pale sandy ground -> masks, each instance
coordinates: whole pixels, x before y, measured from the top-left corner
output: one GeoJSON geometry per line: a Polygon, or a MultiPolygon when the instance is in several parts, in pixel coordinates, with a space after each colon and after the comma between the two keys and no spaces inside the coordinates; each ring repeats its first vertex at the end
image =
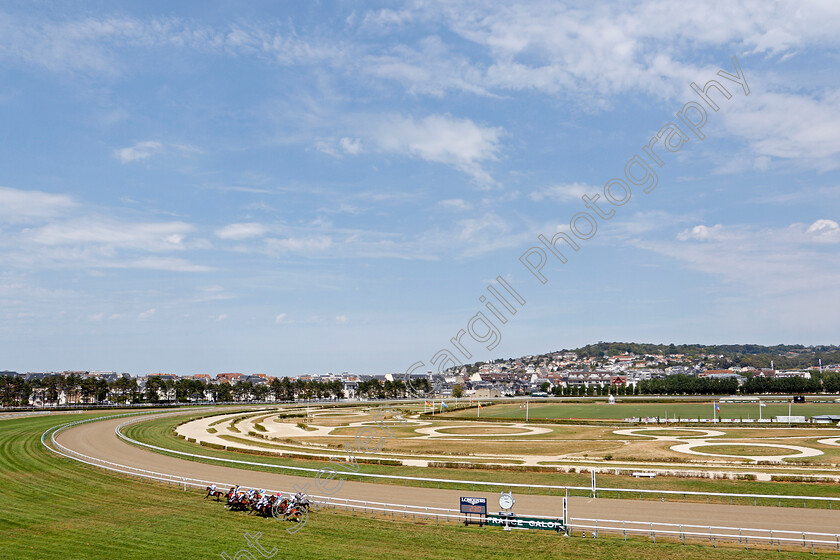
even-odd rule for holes
{"type": "MultiPolygon", "coordinates": [[[[707,438],[725,435],[725,432],[710,430],[687,428],[678,428],[684,432],[692,432],[697,435],[656,435],[657,431],[662,431],[662,429],[652,428],[620,429],[613,432],[618,435],[624,435],[648,437],[659,441],[682,442],[669,448],[673,451],[688,454],[710,457],[738,458],[758,461],[782,463],[784,458],[803,458],[823,455],[822,451],[807,447],[773,443],[743,443],[736,440],[711,440],[707,438]],[[783,455],[762,456],[758,455],[732,455],[717,453],[705,453],[692,449],[696,447],[701,447],[708,445],[726,445],[750,447],[770,447],[790,450],[794,453],[783,455]]],[[[774,438],[778,439],[789,439],[787,438],[774,438]]]]}
{"type": "MultiPolygon", "coordinates": [[[[677,523],[816,532],[836,533],[840,524],[840,510],[737,506],[715,504],[599,499],[574,497],[569,499],[570,517],[631,520],[659,523],[677,523]]],[[[238,484],[245,486],[287,491],[298,488],[314,495],[324,495],[314,484],[314,479],[244,470],[210,464],[191,462],[159,454],[130,445],[117,438],[113,429],[125,419],[113,419],[76,426],[58,435],[59,443],[81,453],[117,463],[157,472],[215,482],[222,487],[238,484]]],[[[335,492],[334,497],[382,502],[457,509],[459,496],[469,495],[488,498],[488,503],[494,504],[499,494],[477,491],[447,490],[354,482],[347,481],[335,492]]],[[[517,494],[515,510],[521,514],[561,515],[562,499],[557,497],[517,494]]]]}

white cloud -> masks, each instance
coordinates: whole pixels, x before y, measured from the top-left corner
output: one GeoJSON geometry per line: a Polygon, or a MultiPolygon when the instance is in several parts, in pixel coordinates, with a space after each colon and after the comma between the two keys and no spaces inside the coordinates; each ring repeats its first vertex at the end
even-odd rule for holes
{"type": "Polygon", "coordinates": [[[213,270],[213,267],[195,264],[186,260],[178,258],[145,257],[135,259],[92,261],[88,265],[92,267],[123,269],[142,269],[175,272],[209,272],[213,270]]]}
{"type": "Polygon", "coordinates": [[[152,308],[142,312],[138,315],[138,319],[143,320],[149,319],[150,318],[156,314],[156,308],[152,308]]]}
{"type": "Polygon", "coordinates": [[[497,250],[520,246],[532,240],[537,234],[536,228],[540,226],[535,224],[525,229],[518,228],[506,218],[494,212],[485,212],[477,216],[458,220],[440,229],[435,229],[422,234],[418,239],[416,245],[423,250],[434,255],[445,254],[452,254],[462,258],[478,257],[497,250]]]}
{"type": "Polygon", "coordinates": [[[472,43],[479,53],[470,60],[457,54],[472,50],[463,46],[451,47],[440,38],[445,33],[438,31],[437,36],[424,36],[412,47],[400,33],[398,45],[365,57],[362,71],[402,83],[412,92],[439,95],[450,89],[480,93],[499,91],[535,91],[563,95],[593,108],[608,104],[611,96],[629,91],[643,91],[660,98],[672,98],[705,71],[689,62],[700,48],[729,46],[735,53],[787,53],[812,46],[838,45],[836,25],[840,12],[837,2],[817,0],[793,3],[769,3],[756,0],[705,3],[688,10],[681,5],[653,0],[582,7],[573,4],[544,1],[492,4],[437,2],[418,2],[399,11],[383,10],[367,12],[362,24],[377,29],[399,28],[406,21],[432,22],[472,43]]]}
{"type": "Polygon", "coordinates": [[[211,272],[212,267],[193,263],[183,258],[158,256],[160,253],[183,252],[189,250],[209,247],[205,240],[188,238],[195,228],[191,225],[180,221],[166,222],[132,222],[94,216],[60,221],[41,226],[25,228],[8,236],[7,250],[2,256],[6,263],[17,268],[31,270],[56,267],[85,269],[92,273],[97,269],[141,269],[180,272],[211,272]]]}
{"type": "Polygon", "coordinates": [[[836,221],[825,219],[820,219],[811,224],[806,230],[806,234],[810,236],[815,242],[822,243],[836,243],[840,242],[840,226],[836,221]]]}
{"type": "Polygon", "coordinates": [[[697,225],[690,229],[680,232],[676,237],[681,241],[687,241],[691,240],[702,241],[720,241],[725,239],[725,233],[721,224],[717,224],[711,227],[703,225],[697,225]]]}
{"type": "Polygon", "coordinates": [[[330,237],[322,235],[304,237],[270,238],[265,240],[265,244],[266,248],[270,254],[293,252],[298,252],[309,253],[322,251],[330,247],[333,243],[330,237]]]}
{"type": "Polygon", "coordinates": [[[662,241],[635,241],[636,245],[685,263],[691,268],[720,279],[723,283],[740,286],[756,297],[772,294],[834,292],[840,283],[840,259],[834,244],[840,243],[840,226],[833,220],[821,219],[809,224],[796,223],[785,226],[759,229],[751,226],[725,226],[719,223],[711,227],[699,225],[678,233],[675,242],[662,241]]]}
{"type": "Polygon", "coordinates": [[[87,218],[78,220],[49,224],[39,228],[24,231],[23,236],[25,240],[41,245],[53,246],[93,244],[113,248],[127,248],[155,252],[182,250],[186,248],[186,236],[195,229],[192,225],[180,221],[172,222],[135,223],[105,219],[87,218]]]}
{"type": "Polygon", "coordinates": [[[157,141],[146,141],[137,143],[132,146],[115,150],[114,155],[121,163],[125,164],[145,160],[156,154],[161,152],[164,148],[163,144],[157,141]]]}
{"type": "Polygon", "coordinates": [[[340,315],[335,317],[335,322],[338,324],[346,324],[349,320],[350,319],[346,316],[344,315],[340,315]]]}
{"type": "Polygon", "coordinates": [[[436,114],[417,120],[410,116],[392,116],[381,119],[372,132],[374,142],[381,151],[398,153],[453,167],[470,175],[480,183],[493,183],[492,177],[483,169],[482,164],[495,159],[499,149],[499,141],[504,132],[502,128],[481,126],[469,119],[436,114]]]}
{"type": "Polygon", "coordinates": [[[275,318],[275,323],[279,324],[283,323],[286,319],[287,315],[286,313],[279,313],[275,318]]]}
{"type": "Polygon", "coordinates": [[[146,19],[107,16],[101,17],[90,16],[62,21],[51,21],[33,17],[17,17],[0,12],[0,56],[18,63],[35,64],[54,72],[78,72],[95,75],[114,76],[124,71],[129,61],[118,56],[122,48],[133,53],[140,49],[190,50],[201,53],[223,54],[231,57],[244,56],[256,56],[278,64],[293,64],[303,62],[333,61],[339,65],[346,55],[346,50],[325,41],[311,42],[299,38],[293,29],[283,33],[257,25],[241,23],[212,27],[170,16],[146,19]]]}
{"type": "Polygon", "coordinates": [[[572,200],[580,200],[583,195],[588,194],[597,194],[599,189],[585,183],[573,182],[573,183],[553,185],[531,192],[528,197],[537,202],[548,199],[564,202],[572,200]]]}
{"type": "Polygon", "coordinates": [[[164,144],[158,141],[144,141],[135,143],[133,146],[114,150],[113,154],[121,163],[126,164],[146,160],[156,155],[175,152],[183,156],[193,155],[201,153],[201,149],[194,146],[182,144],[164,144]]]}
{"type": "Polygon", "coordinates": [[[20,190],[6,187],[0,187],[0,221],[12,223],[36,221],[56,217],[77,206],[73,199],[65,195],[59,195],[37,191],[20,190]]]}
{"type": "Polygon", "coordinates": [[[822,170],[840,168],[840,90],[829,90],[816,95],[808,94],[758,92],[751,93],[748,103],[740,104],[736,110],[726,111],[725,116],[726,126],[733,134],[745,138],[756,158],[753,166],[760,170],[767,169],[772,157],[797,161],[804,165],[822,170]]]}
{"type": "Polygon", "coordinates": [[[216,236],[223,239],[232,240],[242,240],[257,237],[261,237],[268,232],[268,228],[262,224],[256,223],[235,223],[216,230],[216,236]]]}
{"type": "Polygon", "coordinates": [[[342,150],[347,153],[352,155],[356,155],[362,152],[362,144],[359,138],[352,139],[345,137],[340,139],[339,144],[342,150]]]}
{"type": "Polygon", "coordinates": [[[457,210],[462,211],[471,209],[472,205],[466,201],[457,197],[456,199],[448,199],[439,201],[435,206],[442,208],[446,210],[457,210]]]}

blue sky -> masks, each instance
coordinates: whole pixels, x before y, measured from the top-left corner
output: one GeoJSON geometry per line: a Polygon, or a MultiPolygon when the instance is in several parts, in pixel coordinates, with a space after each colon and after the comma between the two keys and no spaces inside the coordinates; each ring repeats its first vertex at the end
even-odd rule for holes
{"type": "Polygon", "coordinates": [[[0,318],[0,367],[21,371],[88,369],[189,374],[234,371],[290,374],[351,371],[361,373],[398,372],[417,362],[432,370],[431,358],[471,323],[477,336],[460,338],[472,361],[544,352],[604,340],[718,343],[836,343],[840,325],[840,61],[840,5],[835,2],[712,2],[686,5],[651,0],[611,4],[536,2],[490,6],[485,2],[319,3],[61,3],[3,2],[0,6],[0,318]],[[562,264],[548,253],[543,284],[521,264],[520,255],[568,227],[571,217],[588,210],[580,196],[603,196],[604,183],[624,176],[625,165],[690,101],[701,101],[688,85],[714,79],[732,93],[716,113],[708,108],[703,141],[692,135],[676,153],[663,152],[657,187],[646,194],[639,185],[609,220],[595,218],[599,230],[562,264]],[[502,324],[479,300],[500,275],[526,302],[502,324]],[[750,91],[716,73],[736,72],[731,58],[736,55],[750,91]],[[478,312],[494,323],[495,339],[481,341],[478,312]]]}

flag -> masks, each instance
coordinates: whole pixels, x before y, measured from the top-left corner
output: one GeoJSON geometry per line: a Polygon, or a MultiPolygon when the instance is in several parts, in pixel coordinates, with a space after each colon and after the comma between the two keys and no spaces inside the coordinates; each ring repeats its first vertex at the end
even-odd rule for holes
{"type": "Polygon", "coordinates": [[[480,402],[479,401],[478,406],[479,409],[483,407],[482,406],[480,402]]]}
{"type": "Polygon", "coordinates": [[[447,408],[447,409],[449,408],[447,404],[446,403],[442,401],[441,403],[441,407],[443,408],[447,408]]]}
{"type": "Polygon", "coordinates": [[[431,404],[427,401],[424,402],[425,406],[431,407],[433,405],[431,404]]]}
{"type": "Polygon", "coordinates": [[[760,407],[764,407],[767,405],[764,403],[760,403],[760,407]]]}
{"type": "Polygon", "coordinates": [[[715,402],[714,405],[715,409],[718,413],[720,412],[720,408],[717,402],[715,402]]]}

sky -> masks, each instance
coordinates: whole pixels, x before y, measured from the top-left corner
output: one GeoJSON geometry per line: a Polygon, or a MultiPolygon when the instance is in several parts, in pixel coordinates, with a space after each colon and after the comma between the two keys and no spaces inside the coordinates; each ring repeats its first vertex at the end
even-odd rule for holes
{"type": "Polygon", "coordinates": [[[133,373],[376,373],[435,370],[457,363],[536,354],[598,342],[837,344],[840,325],[840,4],[835,1],[682,3],[645,0],[634,2],[249,2],[0,2],[0,371],[108,370],[133,373]]]}

